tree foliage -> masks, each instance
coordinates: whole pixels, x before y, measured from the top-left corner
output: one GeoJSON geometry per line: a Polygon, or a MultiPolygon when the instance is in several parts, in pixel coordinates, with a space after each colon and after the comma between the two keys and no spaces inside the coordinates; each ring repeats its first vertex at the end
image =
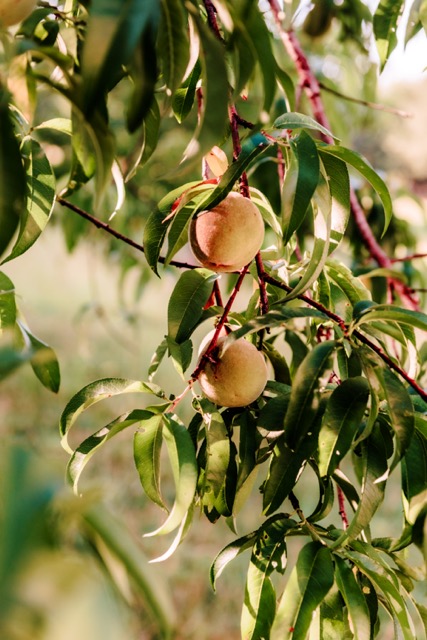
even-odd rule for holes
{"type": "MultiPolygon", "coordinates": [[[[120,432],[132,428],[135,468],[147,497],[167,512],[162,525],[146,535],[173,535],[169,550],[156,560],[168,558],[185,537],[198,510],[214,523],[223,517],[234,531],[242,508],[259,491],[262,498],[258,528],[237,538],[218,553],[210,569],[213,588],[226,566],[245,550],[250,555],[241,621],[242,638],[376,638],[380,632],[379,606],[392,618],[396,638],[425,638],[425,610],[412,595],[414,572],[405,561],[405,550],[415,545],[425,554],[427,421],[425,342],[427,316],[422,310],[423,271],[410,259],[417,242],[408,229],[402,243],[387,182],[353,144],[348,129],[352,110],[338,83],[317,73],[310,52],[343,60],[364,105],[371,101],[369,81],[377,72],[367,53],[375,40],[381,70],[396,45],[396,31],[405,3],[381,0],[373,16],[361,0],[307,3],[245,0],[90,0],[66,0],[53,5],[42,2],[19,26],[1,32],[0,105],[0,251],[4,270],[0,274],[0,377],[29,361],[41,383],[55,393],[60,385],[59,363],[53,349],[32,334],[21,316],[6,264],[27,252],[49,225],[61,225],[70,251],[83,239],[82,218],[105,231],[105,250],[120,255],[123,272],[138,268],[142,281],[172,273],[176,282],[164,311],[168,332],[147,367],[146,380],[111,378],[94,381],[74,394],[59,420],[62,443],[69,453],[68,476],[77,493],[82,470],[99,449],[120,432]],[[258,205],[266,225],[266,242],[254,261],[238,274],[220,275],[201,267],[185,252],[190,221],[195,215],[220,203],[233,190],[238,190],[258,205]],[[230,329],[225,345],[244,336],[259,347],[269,363],[271,377],[261,397],[247,407],[232,409],[215,406],[197,392],[197,379],[204,364],[193,355],[194,332],[203,324],[217,327],[207,353],[213,353],[222,326],[230,329]],[[81,413],[101,400],[126,393],[143,393],[146,403],[98,427],[74,449],[67,440],[81,413]],[[401,472],[403,525],[397,537],[376,538],[370,531],[384,498],[389,476],[401,472]],[[158,368],[171,364],[181,376],[183,393],[177,398],[154,382],[158,368]],[[304,512],[298,497],[300,477],[309,474],[319,501],[311,513],[304,512]],[[169,461],[175,487],[172,506],[162,492],[163,452],[169,461]],[[294,566],[287,569],[288,545],[299,537],[302,544],[294,566]],[[248,300],[242,312],[233,306],[241,288],[248,300]],[[191,418],[180,408],[183,397],[192,394],[191,418]],[[406,241],[408,253],[401,262],[395,259],[394,250],[406,241]],[[62,149],[60,161],[49,156],[52,147],[62,149]],[[327,89],[339,95],[329,108],[327,89]],[[340,122],[343,107],[349,121],[340,122]]],[[[413,2],[405,40],[426,28],[425,2],[413,2]]]]}

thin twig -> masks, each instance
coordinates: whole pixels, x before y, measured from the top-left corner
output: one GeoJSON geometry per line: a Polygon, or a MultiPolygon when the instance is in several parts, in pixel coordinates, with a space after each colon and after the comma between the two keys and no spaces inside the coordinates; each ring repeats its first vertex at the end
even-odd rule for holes
{"type": "Polygon", "coordinates": [[[413,114],[402,110],[385,105],[364,100],[349,96],[338,91],[330,87],[319,81],[319,87],[325,91],[340,98],[366,107],[372,109],[390,113],[397,116],[404,118],[414,118],[413,114]]]}

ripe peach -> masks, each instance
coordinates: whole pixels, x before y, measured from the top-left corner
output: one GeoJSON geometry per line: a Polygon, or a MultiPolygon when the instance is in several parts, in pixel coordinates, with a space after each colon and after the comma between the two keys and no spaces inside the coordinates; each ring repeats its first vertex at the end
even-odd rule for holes
{"type": "Polygon", "coordinates": [[[249,199],[236,192],[231,192],[213,209],[201,212],[192,219],[189,229],[189,239],[192,251],[203,266],[217,272],[229,272],[238,271],[251,262],[261,247],[264,237],[264,225],[262,217],[256,205],[249,199]]]}
{"type": "Polygon", "coordinates": [[[7,27],[19,23],[29,16],[35,8],[37,4],[37,0],[0,0],[0,27],[7,27]]]}
{"type": "MultiPolygon", "coordinates": [[[[217,346],[212,353],[212,359],[207,362],[198,380],[204,395],[211,401],[218,405],[228,407],[241,407],[250,404],[260,396],[266,384],[268,376],[267,367],[263,354],[251,343],[242,338],[231,343],[222,354],[221,348],[227,336],[223,336],[218,339],[217,346]]],[[[212,336],[213,332],[202,342],[201,355],[205,352],[212,336]]]]}

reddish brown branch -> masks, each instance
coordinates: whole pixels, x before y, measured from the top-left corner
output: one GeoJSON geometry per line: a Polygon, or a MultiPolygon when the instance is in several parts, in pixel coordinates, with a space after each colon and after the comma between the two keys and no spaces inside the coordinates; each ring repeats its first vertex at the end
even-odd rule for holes
{"type": "Polygon", "coordinates": [[[341,518],[344,530],[348,529],[349,523],[345,506],[345,497],[343,492],[340,486],[337,485],[337,493],[339,509],[339,514],[341,518]]]}

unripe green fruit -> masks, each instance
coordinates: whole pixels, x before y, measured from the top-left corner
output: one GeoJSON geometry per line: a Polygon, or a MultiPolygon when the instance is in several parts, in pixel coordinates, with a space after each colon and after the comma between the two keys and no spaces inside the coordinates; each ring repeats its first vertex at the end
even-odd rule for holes
{"type": "MultiPolygon", "coordinates": [[[[258,398],[264,389],[268,378],[268,372],[264,356],[254,345],[243,338],[231,343],[221,355],[221,348],[226,338],[224,335],[218,339],[217,346],[212,353],[212,360],[207,362],[198,380],[204,394],[209,400],[218,405],[228,407],[238,407],[247,406],[258,398]]],[[[201,356],[208,346],[213,335],[213,331],[202,343],[201,356]]]]}
{"type": "Polygon", "coordinates": [[[203,266],[217,272],[229,272],[238,271],[251,262],[260,249],[264,238],[264,225],[262,217],[256,205],[249,199],[236,192],[230,192],[224,200],[211,210],[201,212],[192,219],[189,230],[189,239],[192,251],[203,266]]]}
{"type": "Polygon", "coordinates": [[[17,24],[30,15],[37,5],[37,0],[0,0],[0,27],[6,27],[17,24]]]}

